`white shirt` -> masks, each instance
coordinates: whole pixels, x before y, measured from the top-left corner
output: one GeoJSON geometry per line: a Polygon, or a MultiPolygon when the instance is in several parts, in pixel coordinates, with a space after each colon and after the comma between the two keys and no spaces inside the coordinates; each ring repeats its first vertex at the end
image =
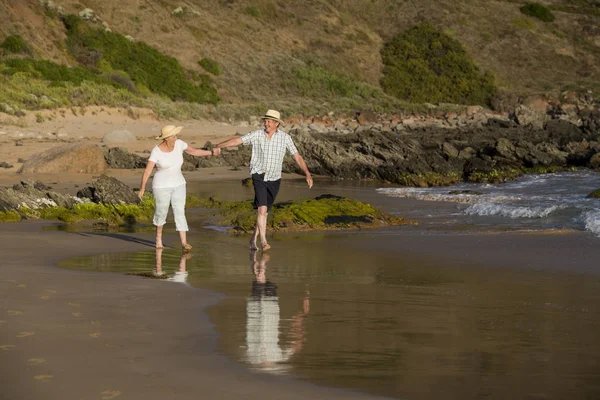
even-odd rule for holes
{"type": "Polygon", "coordinates": [[[291,139],[290,135],[278,129],[268,140],[265,130],[257,130],[241,136],[242,144],[252,144],[252,155],[250,163],[250,173],[264,174],[264,181],[275,181],[281,179],[281,174],[283,159],[287,150],[292,156],[299,152],[291,139]]]}
{"type": "Polygon", "coordinates": [[[187,143],[179,139],[176,139],[172,152],[165,152],[160,149],[158,145],[153,148],[148,160],[156,163],[157,171],[154,175],[152,185],[152,189],[177,187],[186,184],[186,182],[181,170],[184,161],[183,157],[183,153],[188,147],[187,143]]]}

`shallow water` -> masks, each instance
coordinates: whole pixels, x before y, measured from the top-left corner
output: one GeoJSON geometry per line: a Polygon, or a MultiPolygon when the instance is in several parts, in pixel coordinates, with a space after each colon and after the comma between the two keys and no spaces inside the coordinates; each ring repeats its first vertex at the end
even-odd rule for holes
{"type": "MultiPolygon", "coordinates": [[[[208,311],[220,336],[220,351],[260,372],[293,376],[316,384],[340,387],[402,399],[585,399],[600,398],[600,253],[598,238],[584,232],[546,236],[506,233],[512,229],[501,228],[497,234],[488,226],[467,221],[451,224],[455,233],[441,233],[429,221],[419,227],[402,227],[371,231],[272,235],[273,249],[265,255],[248,251],[248,236],[232,236],[203,227],[202,221],[193,222],[189,241],[195,246],[190,259],[182,258],[180,250],[166,249],[159,254],[158,272],[156,251],[75,258],[61,262],[62,267],[168,276],[164,284],[190,285],[226,293],[226,299],[208,311]]],[[[420,200],[391,198],[376,192],[373,184],[339,184],[307,192],[302,181],[285,184],[281,200],[325,193],[334,193],[365,200],[388,211],[404,215],[408,210],[421,217],[455,209],[456,204],[435,202],[438,208],[420,200]]],[[[227,183],[204,189],[232,201],[247,195],[237,184],[227,183]]],[[[177,243],[174,235],[167,242],[177,243]]]]}
{"type": "MultiPolygon", "coordinates": [[[[560,399],[597,398],[600,394],[600,369],[597,362],[600,351],[600,277],[596,274],[555,271],[550,273],[536,269],[503,267],[485,268],[469,263],[445,262],[439,257],[419,256],[408,251],[381,251],[382,243],[393,244],[376,233],[333,233],[322,235],[289,235],[273,241],[274,251],[264,256],[246,251],[247,239],[207,233],[193,237],[195,247],[191,259],[182,259],[179,250],[163,250],[161,270],[171,279],[164,284],[185,284],[226,293],[228,298],[208,311],[219,333],[221,352],[257,370],[275,374],[288,374],[318,384],[341,387],[398,398],[430,399],[449,398],[549,398],[560,399]]],[[[72,259],[62,263],[65,267],[107,271],[152,273],[156,271],[156,253],[150,251],[133,254],[117,254],[72,259]]]]}

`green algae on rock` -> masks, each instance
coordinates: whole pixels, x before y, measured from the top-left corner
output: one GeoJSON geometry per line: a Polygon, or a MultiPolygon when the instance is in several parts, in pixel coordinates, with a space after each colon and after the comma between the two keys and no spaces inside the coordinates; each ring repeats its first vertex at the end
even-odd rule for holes
{"type": "Polygon", "coordinates": [[[600,198],[600,189],[598,189],[590,193],[587,197],[588,198],[600,198]]]}
{"type": "MultiPolygon", "coordinates": [[[[268,228],[277,231],[296,231],[375,228],[386,226],[416,224],[416,222],[400,217],[381,212],[369,204],[343,197],[327,194],[314,198],[274,204],[268,224],[268,228]]],[[[234,232],[248,233],[254,230],[256,219],[256,212],[253,208],[251,201],[233,202],[214,201],[222,206],[216,213],[222,217],[221,224],[231,226],[234,232]]]]}

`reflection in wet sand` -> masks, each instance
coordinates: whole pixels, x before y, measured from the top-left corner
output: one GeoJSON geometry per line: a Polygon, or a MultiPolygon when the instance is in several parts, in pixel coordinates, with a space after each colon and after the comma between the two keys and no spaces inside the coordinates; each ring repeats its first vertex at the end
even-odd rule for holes
{"type": "Polygon", "coordinates": [[[288,346],[282,347],[279,339],[280,331],[280,313],[279,300],[276,284],[267,279],[267,263],[270,259],[269,254],[262,253],[259,258],[256,251],[252,251],[250,255],[251,267],[254,277],[252,284],[252,294],[247,298],[246,311],[246,361],[261,370],[280,374],[290,367],[285,362],[289,360],[292,355],[301,350],[304,339],[304,318],[309,314],[309,300],[307,291],[303,301],[303,309],[292,318],[292,335],[293,339],[288,346]]]}
{"type": "MultiPolygon", "coordinates": [[[[175,271],[173,275],[166,278],[167,281],[182,283],[187,284],[188,274],[186,265],[187,261],[192,257],[192,254],[188,252],[183,252],[180,259],[179,263],[179,267],[177,271],[175,271]]],[[[156,267],[152,274],[156,277],[164,278],[166,274],[163,270],[163,264],[162,260],[163,248],[156,248],[156,267]]]]}

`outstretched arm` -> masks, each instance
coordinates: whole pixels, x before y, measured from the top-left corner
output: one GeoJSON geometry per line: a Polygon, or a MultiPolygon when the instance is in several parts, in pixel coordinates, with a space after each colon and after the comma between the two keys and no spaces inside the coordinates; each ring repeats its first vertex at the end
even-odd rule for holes
{"type": "Polygon", "coordinates": [[[208,150],[196,149],[191,146],[188,145],[188,146],[185,151],[189,154],[193,156],[199,157],[208,156],[217,156],[221,153],[219,148],[215,148],[212,150],[208,150]]]}
{"type": "Polygon", "coordinates": [[[295,153],[293,156],[296,162],[305,174],[307,183],[310,189],[313,185],[313,180],[311,175],[305,162],[301,155],[299,153],[295,153]]]}
{"type": "Polygon", "coordinates": [[[238,146],[242,144],[242,139],[239,137],[234,137],[220,143],[215,146],[217,148],[225,148],[229,147],[238,146]]]}
{"type": "Polygon", "coordinates": [[[138,193],[138,196],[141,200],[145,191],[145,187],[154,167],[156,163],[152,161],[148,161],[146,167],[142,176],[142,179],[140,189],[138,193]]]}

